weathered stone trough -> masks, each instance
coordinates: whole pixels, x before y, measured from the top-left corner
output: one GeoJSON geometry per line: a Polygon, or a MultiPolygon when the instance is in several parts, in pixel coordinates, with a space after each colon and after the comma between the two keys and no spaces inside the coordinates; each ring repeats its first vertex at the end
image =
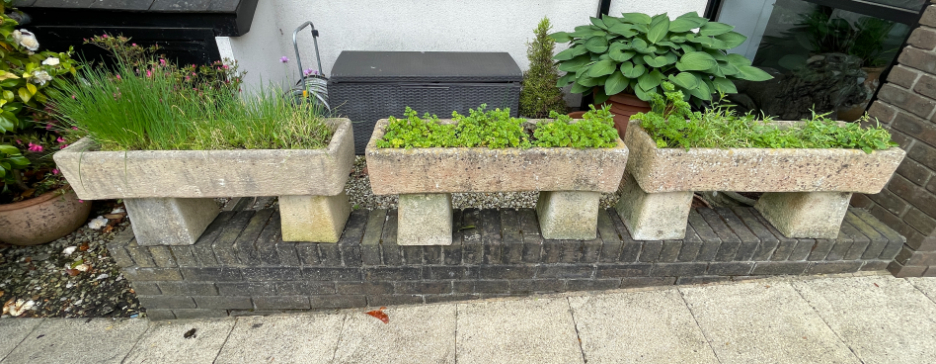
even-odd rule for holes
{"type": "Polygon", "coordinates": [[[836,238],[853,192],[872,194],[880,192],[903,159],[906,152],[896,147],[868,154],[861,150],[847,149],[691,148],[658,148],[647,132],[635,121],[629,125],[625,139],[633,154],[628,161],[622,196],[617,205],[616,210],[636,239],[658,240],[683,239],[693,191],[766,192],[754,207],[781,232],[789,238],[836,238]]]}
{"type": "Polygon", "coordinates": [[[460,192],[508,192],[541,191],[536,209],[543,236],[550,239],[595,239],[600,192],[613,192],[618,188],[628,157],[628,149],[619,138],[614,148],[592,149],[558,148],[502,149],[476,148],[377,148],[376,143],[384,136],[389,120],[379,120],[365,151],[372,191],[377,195],[400,194],[399,212],[398,245],[449,245],[452,240],[452,210],[449,193],[460,192]]]}
{"type": "Polygon", "coordinates": [[[55,154],[55,162],[80,198],[85,200],[108,199],[124,199],[138,243],[142,245],[177,245],[192,244],[219,213],[214,197],[232,197],[279,196],[283,239],[289,241],[337,242],[350,212],[348,198],[344,193],[344,186],[353,163],[354,154],[352,126],[349,119],[327,119],[335,133],[325,149],[230,150],[98,151],[92,139],[84,138],[55,154]]]}

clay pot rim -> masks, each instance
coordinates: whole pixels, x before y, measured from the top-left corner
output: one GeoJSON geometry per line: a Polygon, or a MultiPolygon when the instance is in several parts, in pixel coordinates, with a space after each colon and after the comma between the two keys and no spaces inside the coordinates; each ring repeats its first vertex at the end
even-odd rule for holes
{"type": "Polygon", "coordinates": [[[26,208],[44,203],[55,198],[69,193],[71,190],[69,186],[64,186],[45,193],[35,198],[13,203],[5,204],[0,204],[0,212],[13,211],[26,208]],[[59,192],[65,190],[63,193],[59,192]]]}

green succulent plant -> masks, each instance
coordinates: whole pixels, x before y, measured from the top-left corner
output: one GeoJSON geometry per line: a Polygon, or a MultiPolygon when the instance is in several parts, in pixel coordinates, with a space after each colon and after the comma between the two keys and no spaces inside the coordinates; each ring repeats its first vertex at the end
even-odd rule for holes
{"type": "Polygon", "coordinates": [[[686,100],[698,105],[703,101],[710,101],[714,93],[737,93],[733,80],[765,81],[772,78],[769,74],[751,65],[751,61],[738,54],[727,54],[726,50],[736,47],[746,40],[746,36],[733,31],[733,26],[708,20],[691,11],[671,21],[666,13],[654,16],[638,13],[624,13],[620,18],[606,15],[601,18],[590,18],[592,24],[576,27],[574,32],[556,32],[550,36],[559,43],[570,42],[570,47],[552,58],[557,61],[559,70],[567,72],[556,84],[560,88],[572,83],[572,93],[585,93],[594,90],[596,103],[603,103],[609,96],[628,91],[645,101],[650,101],[654,94],[662,94],[661,83],[665,80],[674,84],[677,90],[682,92],[686,100]]]}

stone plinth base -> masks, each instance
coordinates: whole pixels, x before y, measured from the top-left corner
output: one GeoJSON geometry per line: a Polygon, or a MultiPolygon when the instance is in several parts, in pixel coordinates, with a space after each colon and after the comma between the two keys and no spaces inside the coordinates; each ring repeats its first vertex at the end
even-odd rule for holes
{"type": "Polygon", "coordinates": [[[755,208],[784,235],[791,238],[818,238],[833,239],[838,236],[841,224],[847,211],[852,194],[847,192],[787,192],[785,193],[765,193],[756,203],[755,208]]]}
{"type": "Polygon", "coordinates": [[[142,198],[140,199],[124,199],[125,206],[132,224],[133,230],[139,245],[189,245],[194,244],[205,229],[219,215],[219,208],[214,199],[208,198],[195,199],[185,198],[142,198]]]}

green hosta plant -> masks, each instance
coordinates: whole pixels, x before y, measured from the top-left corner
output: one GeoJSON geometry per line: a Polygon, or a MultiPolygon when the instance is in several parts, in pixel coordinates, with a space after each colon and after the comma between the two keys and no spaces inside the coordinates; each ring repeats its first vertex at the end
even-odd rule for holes
{"type": "Polygon", "coordinates": [[[733,26],[708,20],[691,11],[671,21],[665,13],[651,17],[640,13],[624,13],[620,18],[606,15],[601,18],[591,18],[591,24],[577,27],[573,33],[557,32],[550,36],[558,42],[570,42],[570,47],[552,58],[558,62],[558,70],[568,72],[556,84],[561,87],[571,84],[573,93],[585,93],[595,89],[595,102],[604,102],[608,96],[630,91],[643,101],[650,101],[653,94],[662,94],[661,83],[666,80],[674,84],[677,90],[682,91],[686,100],[695,104],[712,100],[712,95],[719,92],[728,93],[737,92],[733,79],[760,81],[771,79],[769,74],[751,65],[749,60],[738,54],[726,54],[726,50],[736,47],[746,40],[745,36],[733,31],[733,26]]]}

